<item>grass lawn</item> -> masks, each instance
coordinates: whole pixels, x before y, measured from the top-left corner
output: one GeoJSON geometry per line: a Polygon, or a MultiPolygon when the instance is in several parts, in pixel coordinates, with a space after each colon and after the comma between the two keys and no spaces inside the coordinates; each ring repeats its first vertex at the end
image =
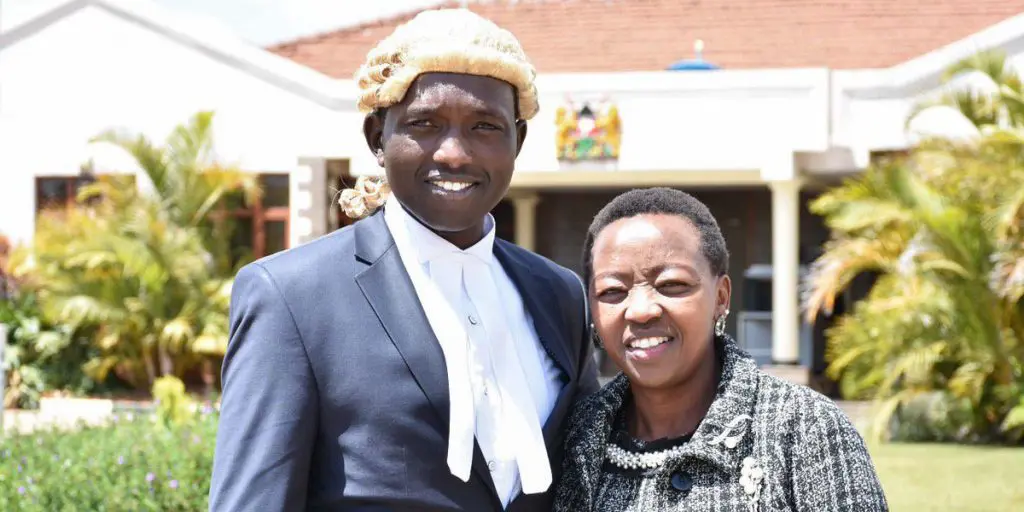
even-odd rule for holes
{"type": "Polygon", "coordinates": [[[947,445],[913,444],[883,444],[871,446],[871,453],[892,510],[897,512],[908,511],[1024,511],[1024,448],[999,448],[947,445]]]}

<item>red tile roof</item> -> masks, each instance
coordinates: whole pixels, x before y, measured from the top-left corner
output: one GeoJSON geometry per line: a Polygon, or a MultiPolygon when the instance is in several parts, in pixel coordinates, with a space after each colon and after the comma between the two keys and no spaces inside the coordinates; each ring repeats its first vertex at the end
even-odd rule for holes
{"type": "MultiPolygon", "coordinates": [[[[540,72],[600,72],[662,70],[675,61],[693,57],[693,43],[697,38],[706,41],[705,59],[726,68],[829,67],[835,69],[889,67],[945,46],[1024,11],[1024,0],[496,0],[473,1],[469,8],[515,33],[540,72]]],[[[272,51],[334,77],[350,79],[374,44],[416,14],[410,13],[273,46],[272,51]]],[[[447,8],[460,2],[447,2],[447,8]]]]}

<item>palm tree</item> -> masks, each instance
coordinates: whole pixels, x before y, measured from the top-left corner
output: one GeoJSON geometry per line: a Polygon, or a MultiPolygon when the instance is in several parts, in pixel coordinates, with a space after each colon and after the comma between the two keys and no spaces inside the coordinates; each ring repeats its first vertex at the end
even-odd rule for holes
{"type": "MultiPolygon", "coordinates": [[[[862,176],[820,197],[811,208],[824,217],[834,233],[823,255],[814,263],[805,300],[808,318],[831,309],[835,298],[859,274],[870,272],[879,276],[869,295],[829,331],[829,370],[849,395],[876,398],[881,402],[874,433],[883,435],[894,417],[921,405],[944,425],[930,433],[931,437],[971,440],[1020,439],[1024,431],[1024,222],[1024,139],[1021,130],[1024,125],[1020,81],[998,54],[983,53],[955,65],[947,75],[947,82],[966,72],[979,72],[997,86],[986,91],[970,90],[948,93],[939,103],[957,109],[978,128],[979,136],[967,141],[932,139],[922,142],[908,157],[876,164],[862,176]]],[[[937,105],[933,102],[919,106],[915,114],[937,105]]]]}
{"type": "Polygon", "coordinates": [[[214,218],[215,206],[230,192],[239,189],[252,196],[257,190],[256,178],[215,163],[212,158],[212,113],[200,113],[174,131],[162,148],[154,145],[144,137],[107,132],[95,140],[117,144],[133,156],[152,184],[152,191],[141,191],[125,176],[104,176],[79,192],[80,207],[70,212],[47,212],[40,216],[32,248],[20,255],[16,266],[38,293],[43,312],[48,318],[90,335],[101,354],[86,363],[86,369],[101,382],[111,370],[137,385],[149,387],[160,375],[179,375],[212,355],[222,355],[227,343],[227,317],[232,271],[225,233],[231,226],[214,218]]]}
{"type": "Polygon", "coordinates": [[[938,106],[950,107],[958,111],[969,121],[977,127],[1020,128],[1024,125],[1024,87],[1020,76],[1009,63],[1004,52],[996,49],[977,53],[956,63],[945,71],[942,78],[942,83],[947,86],[947,90],[935,99],[921,102],[914,108],[908,118],[908,122],[925,110],[938,106]],[[981,79],[973,86],[956,86],[956,80],[967,77],[981,79]]]}
{"type": "Polygon", "coordinates": [[[212,133],[214,117],[212,112],[204,111],[196,114],[185,124],[175,128],[162,147],[155,145],[143,135],[111,130],[98,135],[92,142],[113,144],[131,155],[148,179],[165,213],[175,225],[200,228],[204,234],[204,244],[217,259],[218,269],[229,269],[232,263],[229,248],[231,224],[228,218],[214,216],[215,210],[229,194],[241,191],[244,201],[250,202],[260,194],[259,182],[254,175],[221,164],[215,159],[212,133]]]}

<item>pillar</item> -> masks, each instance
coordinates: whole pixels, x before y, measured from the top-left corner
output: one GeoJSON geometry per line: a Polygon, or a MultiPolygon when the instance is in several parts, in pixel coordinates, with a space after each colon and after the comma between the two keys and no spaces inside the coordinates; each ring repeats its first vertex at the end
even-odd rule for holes
{"type": "Polygon", "coordinates": [[[515,224],[515,243],[525,249],[532,251],[536,251],[536,208],[540,198],[535,191],[512,194],[508,197],[512,202],[514,210],[515,224]]]}
{"type": "Polygon", "coordinates": [[[799,358],[799,254],[800,180],[789,180],[770,182],[772,201],[772,237],[773,299],[772,324],[773,334],[772,355],[774,364],[798,364],[799,358]]]}
{"type": "Polygon", "coordinates": [[[326,158],[307,158],[299,158],[298,164],[290,174],[290,205],[289,247],[294,247],[326,234],[331,195],[327,188],[326,158]]]}

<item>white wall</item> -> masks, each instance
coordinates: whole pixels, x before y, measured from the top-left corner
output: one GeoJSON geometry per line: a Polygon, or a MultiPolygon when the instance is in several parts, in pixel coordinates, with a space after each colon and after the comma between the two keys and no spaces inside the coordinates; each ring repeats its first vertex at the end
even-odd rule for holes
{"type": "Polygon", "coordinates": [[[623,128],[621,154],[617,167],[620,171],[676,170],[680,171],[757,170],[781,148],[792,150],[825,150],[827,142],[827,70],[793,69],[776,71],[657,72],[643,73],[544,75],[538,79],[542,110],[531,127],[531,134],[517,165],[524,171],[550,172],[561,169],[555,153],[555,111],[566,97],[578,100],[607,98],[618,106],[623,128]]]}
{"type": "MultiPolygon", "coordinates": [[[[828,141],[828,71],[823,69],[794,69],[773,71],[652,72],[644,73],[589,73],[538,76],[537,84],[540,94],[541,112],[530,122],[527,140],[517,162],[517,172],[555,172],[567,168],[556,158],[555,113],[568,97],[577,102],[607,99],[617,105],[622,123],[621,156],[614,168],[619,171],[671,171],[688,172],[759,170],[782,149],[790,151],[825,151],[828,141]]],[[[381,172],[369,156],[358,155],[353,164],[353,172],[372,174],[381,172]]]]}
{"type": "MultiPolygon", "coordinates": [[[[901,149],[912,145],[924,135],[962,138],[976,131],[950,108],[936,108],[923,112],[908,125],[908,118],[917,104],[940,96],[945,92],[958,89],[991,90],[991,81],[977,73],[964,75],[946,84],[941,83],[942,74],[959,59],[985,47],[975,46],[953,52],[946,48],[892,68],[881,70],[846,70],[833,72],[833,146],[854,148],[863,151],[901,149]]],[[[1019,73],[1024,72],[1024,39],[1019,36],[1004,42],[1001,47],[1008,55],[1009,65],[1019,73]]],[[[1024,18],[1009,21],[1021,22],[1024,29],[1024,18]]]]}
{"type": "MultiPolygon", "coordinates": [[[[336,109],[311,100],[245,70],[245,64],[229,63],[221,56],[187,44],[98,7],[85,8],[0,52],[0,180],[0,231],[21,242],[29,239],[34,229],[34,176],[73,175],[92,152],[86,145],[91,136],[110,128],[124,128],[141,132],[160,142],[172,128],[200,109],[216,110],[215,138],[220,157],[255,172],[291,172],[301,156],[347,156],[351,151],[349,145],[359,140],[359,118],[353,109],[336,109]]],[[[101,169],[112,164],[98,162],[101,169]]]]}

